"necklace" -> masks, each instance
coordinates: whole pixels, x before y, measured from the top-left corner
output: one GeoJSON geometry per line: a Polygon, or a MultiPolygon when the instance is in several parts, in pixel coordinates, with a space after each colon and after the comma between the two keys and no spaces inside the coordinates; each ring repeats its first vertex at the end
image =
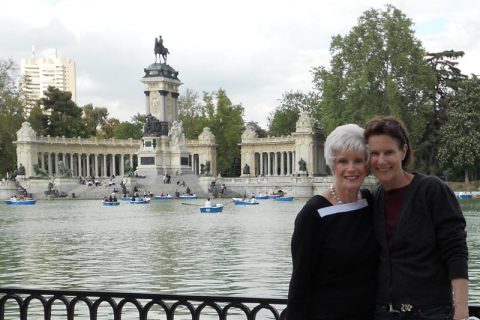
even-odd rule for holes
{"type": "Polygon", "coordinates": [[[330,187],[330,191],[333,197],[337,203],[337,204],[341,204],[343,203],[339,198],[336,193],[334,189],[333,184],[330,187]]]}

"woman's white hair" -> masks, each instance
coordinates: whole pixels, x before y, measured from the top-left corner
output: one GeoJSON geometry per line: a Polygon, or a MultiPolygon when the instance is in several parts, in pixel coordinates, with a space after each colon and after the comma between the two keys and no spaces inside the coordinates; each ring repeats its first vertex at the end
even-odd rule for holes
{"type": "Polygon", "coordinates": [[[364,129],[359,126],[355,124],[347,124],[339,126],[332,131],[328,136],[325,142],[324,149],[324,156],[327,164],[332,170],[336,152],[345,151],[365,152],[368,156],[368,150],[366,145],[366,141],[363,134],[364,129]]]}

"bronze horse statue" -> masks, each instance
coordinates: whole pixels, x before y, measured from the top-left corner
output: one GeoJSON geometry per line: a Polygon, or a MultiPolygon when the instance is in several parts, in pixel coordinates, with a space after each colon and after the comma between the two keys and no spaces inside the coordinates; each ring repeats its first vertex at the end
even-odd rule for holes
{"type": "Polygon", "coordinates": [[[155,53],[155,62],[157,62],[157,54],[159,58],[159,62],[161,63],[161,61],[160,57],[162,57],[165,65],[167,62],[167,54],[169,54],[169,49],[163,46],[163,41],[162,36],[159,36],[159,38],[155,38],[154,55],[155,53]]]}

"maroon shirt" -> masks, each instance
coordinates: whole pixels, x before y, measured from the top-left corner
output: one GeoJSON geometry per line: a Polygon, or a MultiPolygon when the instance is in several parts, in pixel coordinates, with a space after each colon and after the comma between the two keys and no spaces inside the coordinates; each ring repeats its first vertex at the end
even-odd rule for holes
{"type": "Polygon", "coordinates": [[[396,189],[385,191],[384,198],[384,210],[386,225],[386,232],[387,240],[390,244],[391,237],[392,238],[395,226],[400,215],[406,191],[409,185],[396,189]]]}

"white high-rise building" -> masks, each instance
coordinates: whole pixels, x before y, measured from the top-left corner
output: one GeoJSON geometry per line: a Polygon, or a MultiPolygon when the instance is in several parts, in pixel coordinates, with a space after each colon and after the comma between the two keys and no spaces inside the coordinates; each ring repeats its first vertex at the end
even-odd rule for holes
{"type": "Polygon", "coordinates": [[[56,58],[43,58],[37,59],[33,54],[33,57],[28,59],[22,59],[21,64],[22,83],[27,105],[27,114],[31,108],[36,105],[37,100],[43,97],[43,92],[47,90],[48,86],[52,86],[64,91],[72,92],[72,101],[76,102],[76,81],[75,62],[71,59],[54,57],[56,58]]]}

